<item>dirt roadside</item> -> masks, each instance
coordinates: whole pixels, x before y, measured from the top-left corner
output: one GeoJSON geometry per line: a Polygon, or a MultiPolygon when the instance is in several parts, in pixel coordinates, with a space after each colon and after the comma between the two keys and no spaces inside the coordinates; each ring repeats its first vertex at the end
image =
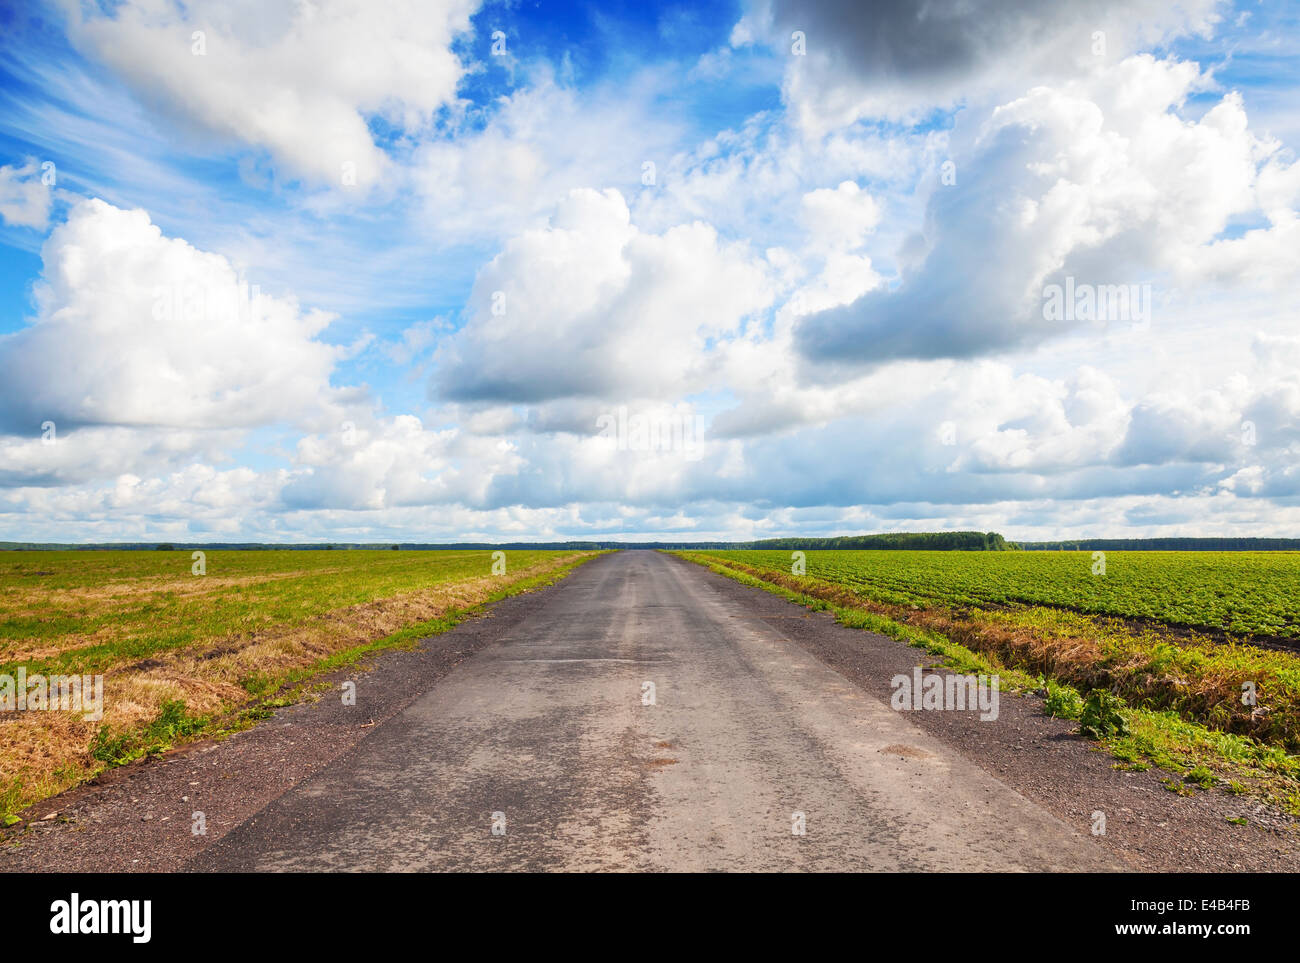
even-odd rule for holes
{"type": "MultiPolygon", "coordinates": [[[[656,818],[673,817],[663,838],[680,841],[704,798],[724,807],[719,824],[754,833],[735,817],[757,812],[753,797],[804,780],[815,804],[823,787],[838,787],[842,816],[876,828],[883,847],[898,830],[884,812],[907,813],[903,800],[848,796],[835,767],[863,762],[849,753],[858,735],[840,725],[846,711],[864,700],[888,706],[891,677],[935,661],[921,650],[853,628],[677,558],[628,552],[597,559],[549,589],[509,598],[413,651],[380,652],[365,671],[341,671],[331,682],[357,681],[357,705],[344,707],[336,694],[278,711],[274,718],[222,742],[193,745],[158,760],[115,770],[98,781],[34,807],[34,822],[0,846],[0,871],[175,871],[221,861],[207,858],[245,838],[267,848],[334,847],[353,852],[346,835],[382,825],[394,832],[393,848],[408,857],[437,832],[454,832],[456,793],[427,813],[411,814],[398,799],[377,798],[376,762],[389,758],[402,792],[425,798],[445,788],[445,765],[419,771],[436,752],[476,752],[486,774],[527,780],[505,753],[478,751],[521,732],[471,712],[458,726],[431,728],[457,695],[507,702],[498,711],[542,713],[523,729],[528,741],[513,748],[537,765],[553,761],[561,787],[581,770],[583,792],[554,794],[538,822],[545,832],[571,824],[570,807],[597,806],[601,820],[624,818],[628,840],[653,834],[656,818]],[[600,792],[628,768],[619,753],[587,758],[584,768],[572,764],[610,700],[592,697],[589,679],[621,691],[627,661],[651,655],[676,679],[704,673],[683,691],[680,762],[650,772],[641,810],[628,812],[622,795],[600,792]],[[565,744],[553,715],[560,690],[572,696],[572,742],[565,744]],[[704,683],[750,726],[737,728],[698,698],[704,683]],[[364,792],[367,804],[385,810],[364,826],[339,787],[364,792]],[[817,747],[818,724],[839,732],[835,758],[817,747]],[[827,689],[799,688],[797,675],[826,677],[827,689]],[[739,650],[716,629],[731,618],[739,650]],[[810,727],[793,734],[783,719],[805,717],[810,727]],[[204,812],[205,835],[193,834],[195,812],[204,812]],[[787,716],[781,691],[787,680],[794,697],[787,716]],[[459,687],[446,677],[470,660],[459,687]],[[674,624],[692,626],[674,639],[664,629],[674,624]],[[514,673],[515,688],[501,690],[505,671],[514,673]],[[554,637],[557,651],[541,651],[544,635],[554,637]],[[783,761],[768,750],[792,743],[783,761]],[[782,713],[771,714],[757,703],[765,698],[782,713]]],[[[1160,772],[1117,772],[1111,758],[1071,732],[1074,724],[1046,716],[1038,697],[1002,695],[997,724],[981,723],[972,712],[898,712],[929,737],[929,763],[908,757],[922,738],[893,740],[878,751],[904,774],[915,767],[920,801],[942,818],[944,800],[925,794],[933,752],[949,755],[999,794],[1010,789],[1103,849],[1117,864],[1145,871],[1298,871],[1300,863],[1294,822],[1247,799],[1212,791],[1185,798],[1163,788],[1160,772]],[[1104,836],[1090,834],[1098,811],[1107,817],[1104,836]]],[[[546,868],[593,841],[584,835],[569,848],[519,853],[524,865],[546,868]]],[[[832,865],[835,854],[864,841],[844,829],[813,869],[832,865]]],[[[998,831],[968,844],[986,853],[997,850],[998,831]]],[[[710,844],[668,853],[672,860],[696,859],[710,844]]],[[[466,806],[471,823],[494,797],[490,793],[466,806]]],[[[446,863],[452,852],[429,845],[427,864],[446,863]]],[[[778,861],[776,848],[744,854],[778,861]]],[[[488,852],[471,839],[467,853],[488,852]]]]}
{"type": "MultiPolygon", "coordinates": [[[[1161,781],[1170,775],[1154,768],[1144,772],[1115,770],[1115,759],[1075,733],[1076,723],[1046,715],[1041,696],[1002,694],[998,724],[981,724],[975,714],[962,712],[910,712],[913,721],[989,773],[1069,823],[1091,833],[1095,812],[1106,815],[1104,844],[1138,870],[1168,872],[1300,871],[1300,822],[1251,798],[1212,790],[1185,797],[1167,790],[1161,781]],[[1245,818],[1244,827],[1227,820],[1245,818]]],[[[839,625],[829,612],[809,612],[775,595],[739,583],[675,556],[674,562],[700,569],[703,577],[717,580],[719,591],[752,606],[754,612],[866,692],[886,702],[891,695],[890,678],[911,673],[914,666],[938,666],[939,658],[893,639],[839,625]]]]}

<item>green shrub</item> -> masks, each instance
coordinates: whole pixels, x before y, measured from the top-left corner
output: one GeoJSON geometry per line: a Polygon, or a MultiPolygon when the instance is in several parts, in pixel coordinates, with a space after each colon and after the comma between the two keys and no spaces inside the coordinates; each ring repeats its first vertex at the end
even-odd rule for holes
{"type": "Polygon", "coordinates": [[[1080,716],[1080,733],[1088,738],[1100,739],[1114,735],[1128,735],[1128,724],[1121,711],[1125,706],[1124,700],[1103,689],[1094,689],[1084,702],[1080,716]]]}
{"type": "Polygon", "coordinates": [[[1047,692],[1045,704],[1045,709],[1048,715],[1060,718],[1075,720],[1080,718],[1084,707],[1084,701],[1075,689],[1048,681],[1045,685],[1047,692]]]}

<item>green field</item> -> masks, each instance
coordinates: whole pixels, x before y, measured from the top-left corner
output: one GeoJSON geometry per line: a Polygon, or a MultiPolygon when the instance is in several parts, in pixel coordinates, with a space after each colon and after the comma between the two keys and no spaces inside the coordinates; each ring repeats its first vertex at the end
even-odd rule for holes
{"type": "Polygon", "coordinates": [[[199,575],[190,551],[70,551],[0,552],[0,675],[10,679],[72,675],[103,676],[102,719],[71,711],[6,712],[0,731],[0,825],[23,806],[88,778],[106,766],[163,750],[174,742],[248,724],[294,697],[318,672],[351,663],[367,652],[435,634],[487,602],[555,580],[595,552],[506,550],[503,572],[490,550],[436,551],[347,550],[343,551],[211,550],[199,575]]]}
{"type": "MultiPolygon", "coordinates": [[[[0,672],[21,662],[31,671],[98,672],[165,651],[268,628],[283,629],[326,613],[415,591],[492,577],[490,551],[264,551],[211,551],[205,556],[206,575],[194,575],[189,551],[0,552],[0,672]]],[[[573,553],[546,551],[506,552],[507,578],[532,567],[573,553]]]]}
{"type": "MultiPolygon", "coordinates": [[[[1244,636],[1300,640],[1300,553],[1115,551],[1105,553],[1105,575],[1094,575],[1091,552],[812,551],[806,553],[806,576],[838,584],[873,598],[899,603],[983,606],[1044,605],[1092,614],[1141,619],[1244,636]]],[[[699,553],[775,572],[791,573],[791,551],[716,551],[699,553]]]]}
{"type": "Polygon", "coordinates": [[[1159,767],[1176,775],[1164,787],[1183,796],[1215,784],[1231,792],[1255,792],[1294,815],[1300,812],[1300,657],[1289,645],[1300,636],[1300,553],[1107,551],[1104,574],[1094,574],[1091,551],[975,552],[830,550],[806,552],[804,573],[793,571],[792,549],[680,551],[679,555],[743,583],[761,587],[813,609],[831,610],[842,624],[881,634],[927,651],[958,672],[998,674],[1006,688],[1038,691],[1048,714],[1077,721],[1115,757],[1117,768],[1159,767]],[[1261,648],[1251,642],[1283,640],[1288,648],[1261,648]]]}

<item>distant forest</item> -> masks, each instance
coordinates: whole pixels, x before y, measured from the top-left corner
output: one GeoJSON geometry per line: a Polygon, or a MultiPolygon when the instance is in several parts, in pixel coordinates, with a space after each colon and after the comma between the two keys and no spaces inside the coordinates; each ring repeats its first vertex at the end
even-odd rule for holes
{"type": "Polygon", "coordinates": [[[412,543],[307,543],[285,544],[219,542],[135,543],[105,543],[85,544],[0,542],[0,550],[21,551],[56,550],[276,550],[478,550],[502,549],[525,550],[674,549],[804,549],[923,549],[946,550],[1006,550],[1010,545],[997,533],[963,532],[906,533],[816,538],[787,537],[745,542],[704,541],[612,541],[412,543]]]}
{"type": "Polygon", "coordinates": [[[927,533],[897,533],[825,538],[777,538],[745,543],[733,543],[725,547],[740,549],[845,549],[1002,551],[1011,548],[1002,535],[994,532],[985,533],[969,531],[927,533]]]}
{"type": "Polygon", "coordinates": [[[1023,550],[1113,550],[1226,551],[1300,551],[1300,539],[1282,538],[1193,537],[1189,538],[1101,539],[1017,543],[1017,547],[1023,550]]]}
{"type": "Polygon", "coordinates": [[[1179,538],[1095,539],[1010,543],[999,532],[965,532],[895,533],[816,538],[784,537],[742,542],[712,541],[617,541],[409,543],[304,543],[284,544],[216,542],[155,543],[97,543],[93,544],[0,542],[0,551],[88,550],[293,550],[314,551],[329,550],[558,550],[581,551],[609,549],[792,550],[868,549],[873,550],[1034,551],[1082,550],[1259,551],[1300,551],[1300,538],[1179,538]]]}

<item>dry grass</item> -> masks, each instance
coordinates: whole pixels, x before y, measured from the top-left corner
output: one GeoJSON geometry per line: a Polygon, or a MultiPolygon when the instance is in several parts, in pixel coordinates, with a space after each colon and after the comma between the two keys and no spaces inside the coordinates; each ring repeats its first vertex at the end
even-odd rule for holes
{"type": "Polygon", "coordinates": [[[1300,746],[1300,657],[1244,645],[1226,645],[1206,639],[1160,632],[1157,628],[1135,631],[1116,620],[1040,608],[1000,611],[915,606],[883,602],[837,584],[806,576],[796,576],[701,554],[695,558],[738,571],[774,585],[842,607],[867,611],[938,635],[969,650],[993,657],[997,663],[1035,675],[1070,683],[1084,691],[1102,687],[1124,696],[1131,704],[1176,710],[1180,715],[1216,729],[1296,751],[1300,746]],[[1242,682],[1255,683],[1259,696],[1259,708],[1242,704],[1242,682]]]}
{"type": "MultiPolygon", "coordinates": [[[[487,575],[465,578],[337,609],[284,625],[272,625],[159,652],[146,659],[112,667],[104,672],[104,719],[87,721],[78,712],[36,711],[0,713],[0,794],[8,787],[9,803],[0,807],[8,812],[83,781],[103,766],[90,751],[102,725],[114,733],[139,731],[158,717],[167,703],[182,702],[188,715],[207,717],[227,714],[251,702],[249,680],[278,680],[319,664],[328,658],[387,638],[408,627],[429,622],[484,604],[506,587],[560,571],[591,553],[555,554],[511,570],[508,578],[487,575]]],[[[182,583],[189,594],[218,593],[235,584],[247,585],[265,578],[243,578],[182,583]]],[[[44,649],[55,654],[84,643],[84,637],[69,636],[43,647],[25,650],[30,658],[44,649]]]]}

